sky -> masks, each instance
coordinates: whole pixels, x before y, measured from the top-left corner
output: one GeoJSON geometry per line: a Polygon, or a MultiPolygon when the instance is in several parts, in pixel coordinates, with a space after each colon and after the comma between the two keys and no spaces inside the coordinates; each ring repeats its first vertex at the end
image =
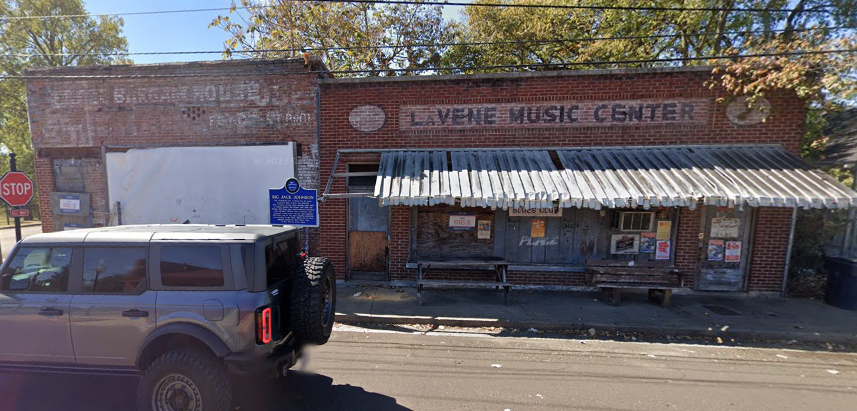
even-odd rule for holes
{"type": "MultiPolygon", "coordinates": [[[[145,64],[184,61],[217,60],[222,58],[223,43],[228,37],[226,32],[218,28],[208,28],[208,24],[219,14],[224,14],[229,12],[204,12],[143,15],[121,16],[124,20],[124,33],[128,39],[130,52],[189,51],[215,51],[219,53],[183,55],[158,55],[130,56],[136,64],[145,64]]],[[[105,14],[150,11],[231,7],[231,0],[156,0],[134,1],[98,0],[85,0],[86,8],[90,14],[105,14]]],[[[448,19],[456,18],[462,7],[444,7],[444,17],[448,19]]]]}

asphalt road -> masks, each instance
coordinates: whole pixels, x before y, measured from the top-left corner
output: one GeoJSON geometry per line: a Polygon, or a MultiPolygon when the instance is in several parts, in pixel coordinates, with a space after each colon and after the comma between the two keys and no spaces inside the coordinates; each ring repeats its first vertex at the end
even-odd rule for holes
{"type": "MultiPolygon", "coordinates": [[[[14,228],[5,228],[0,230],[0,249],[2,249],[2,255],[4,259],[8,254],[16,243],[15,232],[14,228]]],[[[35,226],[30,226],[22,227],[22,237],[25,238],[31,235],[43,232],[40,224],[35,226]]]]}
{"type": "MultiPolygon", "coordinates": [[[[599,411],[642,410],[852,410],[857,402],[857,358],[855,354],[644,343],[535,338],[490,337],[466,335],[336,331],[330,343],[313,351],[306,373],[292,372],[285,380],[236,381],[234,409],[255,411],[274,410],[417,410],[438,411],[461,410],[592,410],[599,411]]],[[[36,410],[89,411],[133,409],[134,377],[0,373],[0,410],[36,410]]]]}

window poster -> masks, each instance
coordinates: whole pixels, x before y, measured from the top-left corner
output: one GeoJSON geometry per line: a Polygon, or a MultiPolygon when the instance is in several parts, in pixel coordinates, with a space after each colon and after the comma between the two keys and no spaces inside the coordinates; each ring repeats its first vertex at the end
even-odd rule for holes
{"type": "Polygon", "coordinates": [[[725,244],[725,262],[740,262],[742,244],[741,241],[727,241],[725,244]]]}
{"type": "Polygon", "coordinates": [[[671,244],[669,240],[656,240],[656,260],[669,260],[671,252],[671,244]]]}
{"type": "Polygon", "coordinates": [[[671,236],[672,221],[666,220],[657,221],[657,229],[656,240],[669,240],[671,236]]]}
{"type": "Polygon", "coordinates": [[[715,240],[713,239],[708,241],[707,256],[707,261],[723,261],[724,257],[724,240],[715,240]]]}
{"type": "Polygon", "coordinates": [[[477,227],[477,239],[491,239],[491,224],[490,220],[478,220],[477,227]]]}
{"type": "Polygon", "coordinates": [[[532,221],[531,238],[545,238],[545,224],[546,220],[543,218],[534,218],[532,221]]]}
{"type": "Polygon", "coordinates": [[[639,251],[640,235],[618,234],[614,234],[611,238],[611,254],[637,254],[639,251]]]}
{"type": "Polygon", "coordinates": [[[656,233],[641,233],[640,245],[639,252],[642,253],[655,253],[656,247],[656,233]]]}

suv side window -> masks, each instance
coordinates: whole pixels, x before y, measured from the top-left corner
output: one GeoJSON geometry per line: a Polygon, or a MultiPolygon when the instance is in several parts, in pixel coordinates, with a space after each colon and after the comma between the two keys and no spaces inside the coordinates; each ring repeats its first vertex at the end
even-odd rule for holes
{"type": "Polygon", "coordinates": [[[68,288],[69,274],[72,258],[72,248],[48,247],[20,247],[0,277],[0,290],[6,291],[31,292],[66,292],[68,288]]]}
{"type": "Polygon", "coordinates": [[[104,293],[117,293],[132,294],[139,293],[145,287],[147,250],[145,247],[127,248],[115,247],[105,248],[95,247],[84,249],[83,292],[104,293]]]}
{"type": "Polygon", "coordinates": [[[221,255],[221,248],[217,246],[165,246],[161,248],[160,255],[161,285],[171,287],[223,287],[225,283],[221,255]]]}

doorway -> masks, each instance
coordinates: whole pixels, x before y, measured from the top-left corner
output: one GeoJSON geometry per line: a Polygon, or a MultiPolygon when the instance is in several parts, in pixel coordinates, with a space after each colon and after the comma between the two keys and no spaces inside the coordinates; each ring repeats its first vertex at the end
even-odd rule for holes
{"type": "MultiPolygon", "coordinates": [[[[347,279],[352,280],[389,281],[389,223],[390,215],[389,208],[380,206],[377,199],[366,197],[349,198],[348,210],[347,265],[347,279]]],[[[373,193],[376,177],[367,174],[377,173],[379,164],[348,164],[348,172],[347,185],[349,193],[373,193]]]]}
{"type": "Polygon", "coordinates": [[[748,265],[749,255],[750,237],[753,225],[753,211],[749,207],[744,209],[710,206],[705,208],[704,213],[703,241],[701,265],[697,289],[704,291],[743,291],[745,287],[746,272],[748,265]]]}

